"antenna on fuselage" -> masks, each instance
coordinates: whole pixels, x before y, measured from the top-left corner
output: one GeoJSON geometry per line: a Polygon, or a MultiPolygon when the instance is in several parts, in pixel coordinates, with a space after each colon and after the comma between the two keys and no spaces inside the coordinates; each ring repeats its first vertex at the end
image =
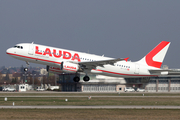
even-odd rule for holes
{"type": "Polygon", "coordinates": [[[30,44],[34,44],[34,40],[33,42],[30,44]]]}

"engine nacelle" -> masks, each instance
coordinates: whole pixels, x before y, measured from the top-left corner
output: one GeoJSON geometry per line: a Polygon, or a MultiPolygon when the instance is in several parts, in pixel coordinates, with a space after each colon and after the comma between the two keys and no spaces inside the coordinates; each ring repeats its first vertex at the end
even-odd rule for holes
{"type": "Polygon", "coordinates": [[[79,65],[74,63],[66,62],[62,62],[61,65],[60,69],[65,72],[67,72],[76,73],[79,69],[79,65]]]}

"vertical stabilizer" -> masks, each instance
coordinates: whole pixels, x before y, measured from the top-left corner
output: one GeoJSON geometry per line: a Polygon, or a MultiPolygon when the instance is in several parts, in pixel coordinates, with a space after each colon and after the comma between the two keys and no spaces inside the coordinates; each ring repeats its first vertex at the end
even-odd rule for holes
{"type": "Polygon", "coordinates": [[[160,68],[164,59],[170,44],[170,42],[164,41],[162,41],[162,42],[158,44],[155,48],[148,53],[145,57],[138,61],[139,64],[145,64],[145,65],[157,68],[160,68]]]}

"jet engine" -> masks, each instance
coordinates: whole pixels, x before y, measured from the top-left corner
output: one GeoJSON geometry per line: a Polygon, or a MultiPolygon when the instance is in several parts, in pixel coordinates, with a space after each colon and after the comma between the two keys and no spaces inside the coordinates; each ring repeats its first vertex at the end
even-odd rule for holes
{"type": "Polygon", "coordinates": [[[62,62],[60,68],[62,71],[67,72],[75,73],[79,71],[79,69],[80,69],[78,64],[67,62],[62,62]]]}

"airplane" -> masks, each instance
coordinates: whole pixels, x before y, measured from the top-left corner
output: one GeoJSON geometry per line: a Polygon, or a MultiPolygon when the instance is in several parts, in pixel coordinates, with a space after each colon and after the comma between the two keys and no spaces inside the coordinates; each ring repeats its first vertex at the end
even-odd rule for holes
{"type": "Polygon", "coordinates": [[[170,44],[170,42],[166,41],[162,41],[152,50],[145,56],[141,59],[138,61],[134,62],[128,61],[129,57],[127,58],[113,58],[102,56],[86,53],[74,51],[66,49],[57,48],[43,45],[31,43],[22,43],[18,44],[11,48],[7,49],[6,53],[12,57],[27,62],[25,63],[29,64],[29,62],[45,65],[46,65],[48,71],[50,70],[57,73],[75,73],[74,79],[73,77],[74,82],[80,82],[80,77],[76,74],[79,73],[83,73],[86,75],[82,78],[86,82],[90,80],[90,78],[87,74],[95,74],[116,77],[131,78],[150,77],[162,75],[168,75],[169,70],[165,70],[161,69],[161,66],[168,49],[170,44]]]}

